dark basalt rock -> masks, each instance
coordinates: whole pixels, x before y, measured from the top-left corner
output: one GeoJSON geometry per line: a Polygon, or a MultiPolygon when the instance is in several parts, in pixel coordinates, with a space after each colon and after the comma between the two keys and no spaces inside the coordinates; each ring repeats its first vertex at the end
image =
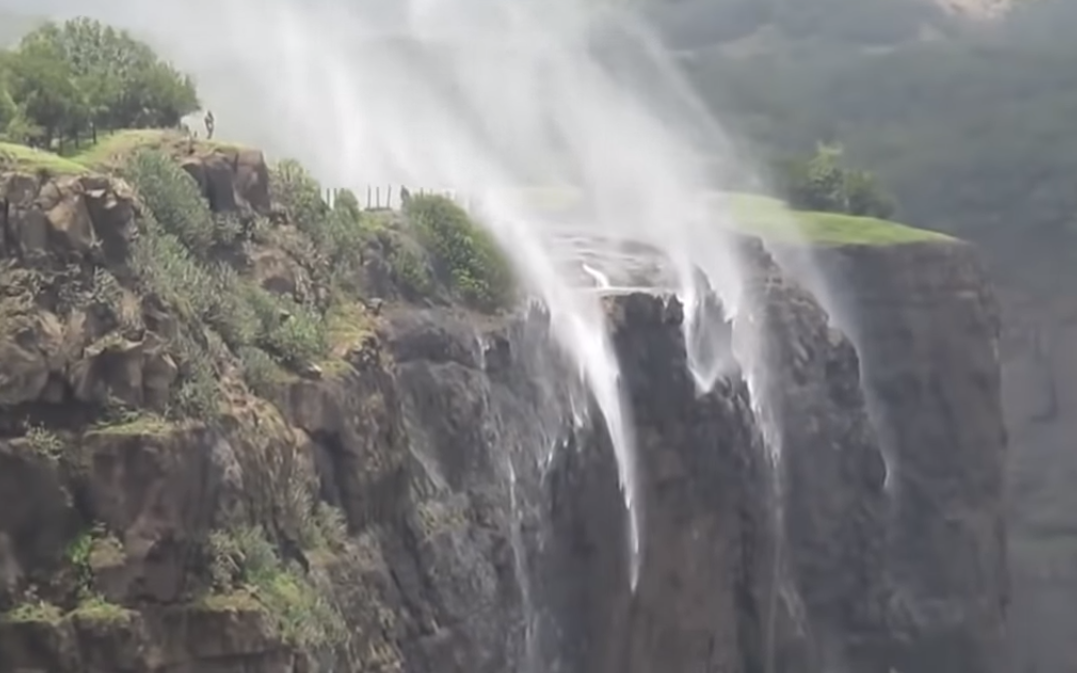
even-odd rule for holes
{"type": "MultiPolygon", "coordinates": [[[[806,282],[793,262],[780,269],[758,243],[745,242],[747,311],[735,325],[711,324],[708,359],[736,362],[702,395],[688,369],[683,306],[669,297],[637,293],[605,299],[635,446],[642,542],[638,587],[630,589],[627,520],[614,452],[600,413],[551,337],[543,311],[481,319],[453,308],[384,307],[376,326],[340,358],[343,365],[288,379],[257,403],[236,393],[221,424],[135,425],[60,436],[77,462],[0,428],[0,609],[10,608],[33,587],[68,613],[61,618],[0,620],[0,671],[288,673],[313,669],[315,655],[338,670],[372,673],[720,673],[1000,673],[1006,669],[1003,642],[1007,585],[1002,522],[1005,437],[999,403],[996,308],[971,250],[953,243],[826,252],[821,265],[835,276],[827,286],[806,282]],[[307,652],[286,642],[252,601],[218,605],[195,600],[206,585],[206,536],[238,516],[265,526],[282,555],[327,584],[350,638],[332,652],[307,652]],[[285,484],[339,507],[346,525],[347,541],[315,555],[298,548],[298,524],[277,506],[285,484]],[[66,603],[80,578],[63,577],[68,540],[94,521],[116,538],[90,550],[93,590],[124,609],[117,619],[89,619],[66,603]]],[[[76,382],[87,399],[123,391],[136,402],[162,396],[171,372],[148,339],[126,339],[96,350],[92,322],[64,322],[48,309],[19,312],[20,339],[0,344],[0,403],[69,414],[76,382]],[[107,372],[75,365],[100,358],[118,363],[107,372]]],[[[46,223],[30,186],[9,179],[4,255],[21,256],[60,230],[72,255],[97,235],[121,254],[128,221],[102,224],[101,202],[127,203],[105,210],[119,218],[136,207],[125,195],[69,185],[63,199],[94,199],[88,230],[76,216],[46,223]]],[[[168,310],[147,299],[147,332],[169,332],[168,310]]],[[[261,178],[233,194],[257,206],[261,178]]],[[[706,313],[712,320],[722,313],[712,299],[706,313]]]]}

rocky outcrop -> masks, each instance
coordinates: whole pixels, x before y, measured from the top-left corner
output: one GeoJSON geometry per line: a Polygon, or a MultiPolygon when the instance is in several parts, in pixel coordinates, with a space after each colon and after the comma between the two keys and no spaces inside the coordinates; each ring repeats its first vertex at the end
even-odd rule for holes
{"type": "MultiPolygon", "coordinates": [[[[825,295],[837,321],[756,243],[745,243],[749,314],[735,325],[715,325],[724,359],[740,363],[701,396],[688,369],[681,305],[670,297],[638,293],[605,299],[635,441],[643,538],[638,587],[630,588],[626,514],[609,434],[599,412],[550,338],[548,317],[538,308],[485,317],[451,306],[356,303],[330,360],[268,377],[256,392],[235,375],[236,364],[206,330],[182,331],[180,312],[125,282],[130,248],[139,231],[139,204],[121,183],[83,177],[43,184],[9,176],[5,184],[3,315],[0,372],[0,671],[260,672],[322,670],[435,673],[708,671],[734,673],[828,671],[1001,671],[1006,580],[1001,526],[1004,436],[998,411],[997,314],[976,264],[962,246],[831,251],[827,266],[846,279],[847,294],[825,295]],[[221,392],[222,414],[211,423],[165,414],[191,362],[172,356],[181,337],[200,343],[221,392]]],[[[271,243],[294,229],[277,222],[274,235],[244,248],[251,281],[277,294],[319,296],[314,272],[271,243]]],[[[232,174],[188,167],[217,211],[261,209],[233,161],[232,174]],[[214,201],[216,179],[242,198],[214,201]]]]}
{"type": "Polygon", "coordinates": [[[109,267],[122,277],[136,231],[135,218],[138,207],[128,186],[102,177],[71,177],[45,181],[28,175],[10,174],[0,179],[0,227],[3,243],[0,249],[0,275],[3,299],[0,305],[0,404],[11,407],[42,400],[59,403],[69,399],[80,404],[102,403],[112,397],[137,405],[160,409],[176,374],[176,367],[155,335],[120,329],[126,317],[139,311],[139,299],[119,284],[109,267]]]}
{"type": "Polygon", "coordinates": [[[268,214],[270,210],[269,179],[268,169],[262,152],[254,149],[224,146],[220,145],[202,149],[181,160],[181,166],[196,182],[213,210],[217,212],[232,212],[247,208],[261,214],[268,214]]]}
{"type": "Polygon", "coordinates": [[[892,585],[887,629],[894,635],[897,670],[934,670],[1009,671],[1006,618],[1010,598],[1005,527],[1005,487],[1007,435],[1002,413],[999,352],[1000,317],[998,305],[986,282],[981,260],[969,244],[953,241],[885,247],[850,247],[818,251],[810,269],[802,256],[785,254],[786,261],[805,278],[811,277],[860,352],[864,389],[886,463],[889,500],[887,555],[892,585]]]}

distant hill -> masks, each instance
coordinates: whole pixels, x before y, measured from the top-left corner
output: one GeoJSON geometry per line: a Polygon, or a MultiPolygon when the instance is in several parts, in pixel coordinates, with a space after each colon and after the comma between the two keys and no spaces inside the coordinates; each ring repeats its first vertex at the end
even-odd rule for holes
{"type": "Polygon", "coordinates": [[[936,39],[968,29],[976,29],[1002,18],[1017,7],[1038,0],[651,0],[647,10],[673,47],[682,50],[692,50],[720,45],[734,46],[734,53],[743,51],[744,43],[751,44],[755,52],[760,44],[767,45],[768,50],[791,43],[825,43],[831,46],[842,44],[870,47],[891,46],[936,39]]]}

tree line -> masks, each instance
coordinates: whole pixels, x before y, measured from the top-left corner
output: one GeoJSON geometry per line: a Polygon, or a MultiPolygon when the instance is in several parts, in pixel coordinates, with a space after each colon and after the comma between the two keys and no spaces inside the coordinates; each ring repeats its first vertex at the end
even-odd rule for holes
{"type": "Polygon", "coordinates": [[[96,140],[97,134],[124,128],[164,128],[177,126],[183,116],[199,109],[200,103],[194,81],[162,58],[147,44],[136,39],[127,32],[88,18],[77,18],[61,23],[47,23],[23,37],[15,48],[0,53],[0,139],[48,149],[62,150],[69,145],[77,146],[85,139],[96,140]]]}

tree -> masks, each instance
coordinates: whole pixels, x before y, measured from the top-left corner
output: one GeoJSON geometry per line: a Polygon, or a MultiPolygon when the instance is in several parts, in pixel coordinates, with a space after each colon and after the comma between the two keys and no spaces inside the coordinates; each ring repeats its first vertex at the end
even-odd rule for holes
{"type": "Polygon", "coordinates": [[[874,176],[865,171],[845,168],[841,162],[843,151],[840,146],[819,144],[814,155],[808,159],[791,159],[779,163],[776,171],[780,190],[793,207],[810,210],[846,213],[854,215],[887,218],[893,215],[895,208],[892,199],[882,191],[874,176]]]}
{"type": "Polygon", "coordinates": [[[81,93],[75,83],[67,64],[52,51],[42,46],[34,45],[13,54],[5,61],[7,90],[30,123],[40,129],[39,136],[32,139],[44,146],[50,146],[53,139],[62,139],[62,134],[70,132],[80,119],[85,118],[86,110],[81,93]]]}
{"type": "Polygon", "coordinates": [[[155,62],[136,69],[130,73],[129,79],[122,88],[119,105],[112,119],[108,120],[112,128],[133,126],[140,127],[165,128],[178,125],[182,117],[200,108],[193,81],[187,76],[181,75],[169,65],[161,62],[155,62]]]}
{"type": "Polygon", "coordinates": [[[193,81],[163,60],[146,44],[135,39],[128,33],[88,18],[77,18],[60,25],[48,24],[24,38],[23,44],[46,43],[58,51],[69,66],[85,95],[92,114],[93,131],[134,126],[166,127],[176,125],[181,117],[198,109],[200,105],[193,81]]]}
{"type": "Polygon", "coordinates": [[[862,170],[850,170],[845,173],[844,186],[846,202],[846,212],[853,215],[876,217],[886,219],[892,217],[896,208],[893,199],[882,191],[874,175],[862,170]]]}
{"type": "Polygon", "coordinates": [[[8,126],[14,119],[19,112],[19,110],[9,90],[7,81],[6,72],[2,63],[0,63],[0,134],[4,133],[8,126]]]}
{"type": "Polygon", "coordinates": [[[200,104],[194,82],[161,58],[147,45],[126,32],[87,18],[77,18],[61,24],[47,23],[25,36],[15,51],[6,56],[13,83],[7,88],[29,122],[43,129],[41,141],[48,145],[55,139],[69,138],[76,142],[87,133],[95,139],[99,131],[133,127],[175,127],[183,116],[198,109],[200,104]]]}

